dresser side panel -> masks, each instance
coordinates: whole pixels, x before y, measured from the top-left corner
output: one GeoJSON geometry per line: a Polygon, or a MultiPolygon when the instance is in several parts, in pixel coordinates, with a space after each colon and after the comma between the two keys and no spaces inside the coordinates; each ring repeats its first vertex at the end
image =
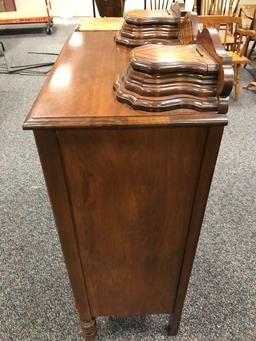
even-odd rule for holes
{"type": "Polygon", "coordinates": [[[186,293],[189,281],[194,259],[198,242],[208,197],[216,162],[222,137],[224,126],[210,126],[207,137],[203,157],[193,204],[193,206],[189,226],[184,253],[184,256],[175,303],[173,309],[174,313],[171,317],[169,334],[172,335],[176,335],[178,331],[181,316],[186,293]]]}
{"type": "Polygon", "coordinates": [[[69,130],[61,130],[57,133],[67,180],[83,269],[86,279],[89,300],[93,315],[125,315],[149,313],[170,313],[175,301],[175,297],[182,264],[185,244],[195,191],[208,129],[207,127],[176,128],[156,128],[69,130]]]}
{"type": "Polygon", "coordinates": [[[74,227],[73,215],[71,210],[69,194],[67,189],[65,176],[57,139],[55,130],[35,130],[34,134],[41,163],[55,220],[67,269],[74,295],[76,304],[81,320],[91,320],[91,314],[88,302],[86,289],[78,246],[76,233],[74,227]]]}

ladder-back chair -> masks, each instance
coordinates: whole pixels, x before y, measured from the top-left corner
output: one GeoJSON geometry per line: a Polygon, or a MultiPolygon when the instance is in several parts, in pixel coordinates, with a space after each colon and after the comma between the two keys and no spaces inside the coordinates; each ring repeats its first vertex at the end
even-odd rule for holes
{"type": "Polygon", "coordinates": [[[241,65],[245,65],[250,63],[250,60],[246,56],[246,54],[250,40],[255,36],[255,31],[242,28],[243,24],[242,18],[232,16],[208,15],[206,16],[198,16],[199,24],[204,27],[209,27],[213,26],[219,31],[225,24],[225,31],[219,32],[220,37],[222,42],[224,46],[228,45],[232,47],[231,51],[227,51],[227,53],[232,59],[232,63],[234,70],[234,77],[235,97],[237,101],[240,96],[240,73],[241,65]],[[234,30],[232,35],[230,30],[231,26],[234,30]]]}
{"type": "Polygon", "coordinates": [[[256,3],[254,4],[242,4],[239,8],[238,16],[242,18],[246,25],[247,26],[243,28],[252,29],[256,29],[256,3]]]}
{"type": "MultiPolygon", "coordinates": [[[[239,16],[242,18],[246,25],[246,28],[244,25],[243,28],[245,28],[256,31],[256,3],[254,4],[242,4],[239,9],[239,16]]],[[[252,38],[253,42],[251,46],[248,54],[248,58],[251,59],[253,52],[256,46],[256,36],[255,36],[252,38]]]]}
{"type": "Polygon", "coordinates": [[[175,3],[175,0],[144,0],[144,9],[159,10],[164,9],[168,9],[172,6],[171,5],[175,3]]]}
{"type": "Polygon", "coordinates": [[[252,38],[255,37],[255,31],[253,30],[247,30],[242,28],[238,28],[236,33],[235,34],[235,43],[234,43],[232,51],[227,51],[227,53],[231,58],[232,56],[232,62],[234,70],[234,78],[235,94],[235,98],[238,100],[240,96],[240,81],[241,65],[246,65],[251,63],[251,61],[246,57],[246,53],[248,49],[248,46],[252,38]]]}
{"type": "Polygon", "coordinates": [[[201,15],[236,15],[237,13],[240,2],[240,0],[202,0],[201,3],[201,15]]]}
{"type": "MultiPolygon", "coordinates": [[[[159,10],[169,9],[177,0],[144,0],[144,9],[159,10]]],[[[193,10],[196,11],[197,5],[197,0],[194,0],[193,6],[193,10]]],[[[186,0],[183,0],[183,5],[181,2],[180,4],[184,6],[185,6],[186,0]]]]}
{"type": "Polygon", "coordinates": [[[231,16],[217,15],[206,15],[204,16],[199,16],[198,18],[200,27],[202,28],[207,27],[212,27],[216,28],[219,33],[222,44],[227,48],[232,48],[233,45],[235,41],[235,35],[234,35],[238,28],[243,26],[243,22],[242,18],[238,17],[231,16]]]}

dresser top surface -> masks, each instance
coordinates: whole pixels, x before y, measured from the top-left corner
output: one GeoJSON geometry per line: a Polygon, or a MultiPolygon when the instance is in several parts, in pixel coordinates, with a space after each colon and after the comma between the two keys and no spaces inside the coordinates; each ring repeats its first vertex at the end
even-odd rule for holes
{"type": "Polygon", "coordinates": [[[117,45],[114,41],[115,32],[107,31],[92,31],[88,32],[75,32],[70,36],[34,104],[24,123],[24,129],[50,128],[71,128],[109,126],[173,125],[214,124],[227,124],[227,116],[214,113],[201,113],[190,109],[165,112],[152,113],[133,109],[129,106],[118,102],[113,91],[113,83],[117,78],[118,74],[126,70],[130,59],[130,50],[123,46],[117,45]]]}

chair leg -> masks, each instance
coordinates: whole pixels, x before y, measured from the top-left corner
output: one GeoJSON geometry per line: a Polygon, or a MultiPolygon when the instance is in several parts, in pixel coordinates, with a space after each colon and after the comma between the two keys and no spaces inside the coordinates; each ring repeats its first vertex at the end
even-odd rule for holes
{"type": "Polygon", "coordinates": [[[240,96],[240,79],[241,69],[241,65],[239,64],[238,63],[235,67],[235,100],[239,100],[240,96]]]}
{"type": "MultiPolygon", "coordinates": [[[[254,41],[252,46],[248,54],[248,59],[251,59],[251,57],[253,53],[256,46],[256,38],[255,41],[254,41]]],[[[245,69],[248,64],[245,64],[244,67],[245,69]]]]}
{"type": "Polygon", "coordinates": [[[248,59],[250,59],[254,50],[256,46],[256,37],[252,47],[251,48],[251,49],[248,55],[248,59]]]}

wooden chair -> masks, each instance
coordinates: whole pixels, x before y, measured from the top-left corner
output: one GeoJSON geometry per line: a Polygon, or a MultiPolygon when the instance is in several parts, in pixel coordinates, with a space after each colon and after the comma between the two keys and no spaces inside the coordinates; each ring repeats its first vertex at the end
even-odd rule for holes
{"type": "MultiPolygon", "coordinates": [[[[173,4],[178,0],[144,0],[144,9],[159,10],[168,9],[170,8],[172,4],[173,4]]],[[[194,3],[193,8],[195,12],[196,10],[197,4],[197,0],[194,0],[194,3]]],[[[183,4],[185,7],[185,4],[186,0],[183,0],[183,4]]],[[[182,8],[182,4],[181,2],[181,6],[182,8]]]]}
{"type": "Polygon", "coordinates": [[[246,22],[246,28],[249,29],[255,29],[256,27],[256,4],[243,4],[239,6],[238,10],[239,10],[237,15],[244,19],[244,22],[246,22]]]}
{"type": "MultiPolygon", "coordinates": [[[[244,19],[243,20],[244,23],[243,28],[245,28],[256,31],[256,4],[244,4],[240,6],[239,11],[239,16],[244,19]],[[246,24],[246,28],[245,26],[246,24]]],[[[253,42],[252,45],[248,54],[248,58],[251,59],[253,52],[256,46],[256,35],[252,38],[253,42]]]]}
{"type": "Polygon", "coordinates": [[[228,15],[224,16],[225,15],[205,15],[203,16],[199,16],[198,21],[199,19],[199,25],[201,25],[201,28],[208,27],[212,27],[216,28],[219,33],[221,41],[226,48],[232,48],[233,45],[235,41],[235,36],[234,32],[236,32],[239,27],[243,27],[243,20],[241,17],[237,17],[228,15]]]}
{"type": "Polygon", "coordinates": [[[241,65],[244,65],[252,63],[251,62],[246,56],[246,51],[247,53],[248,46],[253,36],[255,36],[255,31],[251,30],[247,30],[242,28],[238,28],[235,34],[235,42],[233,46],[233,50],[231,51],[227,51],[227,53],[231,58],[232,56],[232,62],[234,70],[234,79],[235,95],[235,99],[238,100],[240,96],[240,81],[241,65]]]}
{"type": "Polygon", "coordinates": [[[201,3],[201,15],[236,15],[238,10],[240,0],[202,0],[201,3]]]}
{"type": "Polygon", "coordinates": [[[171,5],[176,1],[174,0],[144,0],[144,9],[159,10],[163,9],[167,9],[171,7],[171,5]]]}
{"type": "Polygon", "coordinates": [[[199,16],[198,19],[200,24],[204,27],[214,26],[218,31],[225,26],[225,32],[220,32],[220,37],[222,42],[224,46],[229,46],[233,49],[231,51],[227,51],[227,53],[232,59],[232,63],[234,70],[234,77],[235,99],[238,100],[240,96],[240,81],[241,65],[245,65],[250,63],[250,60],[246,56],[247,51],[250,41],[255,35],[255,31],[242,28],[243,24],[243,21],[241,17],[225,16],[209,16],[199,16]],[[231,34],[231,26],[235,32],[231,34]]]}

